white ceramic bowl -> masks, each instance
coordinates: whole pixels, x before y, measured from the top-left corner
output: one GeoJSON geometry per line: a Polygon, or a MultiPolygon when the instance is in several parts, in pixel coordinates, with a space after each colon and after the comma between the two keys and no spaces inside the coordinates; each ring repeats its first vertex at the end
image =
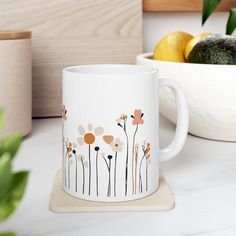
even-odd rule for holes
{"type": "MultiPolygon", "coordinates": [[[[158,68],[160,77],[169,78],[179,82],[183,88],[189,104],[190,116],[190,124],[189,131],[190,133],[201,137],[218,140],[229,141],[236,141],[236,65],[215,65],[203,64],[181,63],[152,60],[152,53],[148,53],[137,56],[136,63],[158,68]]],[[[161,113],[174,122],[176,122],[176,117],[175,100],[171,91],[167,88],[160,92],[160,109],[161,113]]]]}

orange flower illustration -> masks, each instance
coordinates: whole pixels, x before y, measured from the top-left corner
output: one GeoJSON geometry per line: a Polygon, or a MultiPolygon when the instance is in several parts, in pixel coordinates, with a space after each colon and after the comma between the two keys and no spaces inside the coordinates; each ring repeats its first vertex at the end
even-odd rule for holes
{"type": "Polygon", "coordinates": [[[64,104],[62,107],[61,113],[62,111],[62,119],[66,121],[67,121],[67,110],[64,104]]]}
{"type": "Polygon", "coordinates": [[[82,137],[78,137],[77,139],[77,143],[80,145],[83,145],[85,143],[89,145],[93,144],[94,143],[96,138],[95,136],[97,136],[101,135],[104,131],[102,127],[96,127],[94,130],[92,124],[88,124],[88,132],[86,132],[84,126],[80,125],[78,128],[78,131],[81,136],[82,134],[82,137]]]}
{"type": "Polygon", "coordinates": [[[135,109],[134,111],[134,115],[131,115],[131,116],[133,119],[132,124],[134,125],[143,124],[144,122],[144,120],[142,118],[144,114],[142,113],[141,109],[135,109]]]}

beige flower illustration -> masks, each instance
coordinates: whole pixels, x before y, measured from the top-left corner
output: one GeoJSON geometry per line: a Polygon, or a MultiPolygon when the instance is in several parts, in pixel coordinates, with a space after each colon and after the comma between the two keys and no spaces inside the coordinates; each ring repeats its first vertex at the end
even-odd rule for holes
{"type": "Polygon", "coordinates": [[[110,145],[113,151],[116,152],[121,152],[123,149],[123,142],[119,139],[121,138],[117,138],[111,142],[110,145]]]}
{"type": "Polygon", "coordinates": [[[126,121],[127,119],[127,115],[125,114],[121,114],[116,120],[117,123],[121,123],[122,121],[126,121]]]}

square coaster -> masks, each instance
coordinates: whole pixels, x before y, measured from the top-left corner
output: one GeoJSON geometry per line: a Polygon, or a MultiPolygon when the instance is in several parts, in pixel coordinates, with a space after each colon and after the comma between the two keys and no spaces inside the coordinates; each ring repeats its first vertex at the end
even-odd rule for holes
{"type": "Polygon", "coordinates": [[[56,174],[53,185],[49,207],[52,211],[60,213],[73,213],[79,212],[77,213],[90,212],[103,212],[134,211],[158,211],[169,210],[174,208],[175,204],[173,196],[171,192],[167,183],[166,182],[162,172],[160,172],[160,184],[159,188],[156,192],[149,196],[138,200],[124,202],[108,203],[95,202],[83,200],[71,196],[64,191],[61,186],[62,173],[60,169],[56,174]]]}

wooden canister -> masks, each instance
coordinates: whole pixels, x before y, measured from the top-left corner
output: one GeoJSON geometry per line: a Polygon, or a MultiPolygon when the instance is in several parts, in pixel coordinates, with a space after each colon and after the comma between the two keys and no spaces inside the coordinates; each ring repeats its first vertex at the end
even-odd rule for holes
{"type": "Polygon", "coordinates": [[[32,126],[32,67],[31,44],[31,32],[26,31],[22,32],[11,32],[5,31],[0,33],[0,108],[4,108],[5,114],[4,125],[3,132],[0,133],[0,138],[5,137],[12,134],[16,132],[20,132],[24,135],[28,134],[31,130],[32,126]]]}

